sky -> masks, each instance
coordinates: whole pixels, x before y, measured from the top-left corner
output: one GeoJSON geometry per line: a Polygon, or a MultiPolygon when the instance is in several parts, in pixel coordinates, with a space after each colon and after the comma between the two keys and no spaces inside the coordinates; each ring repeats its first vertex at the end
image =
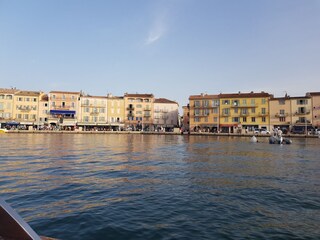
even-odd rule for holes
{"type": "Polygon", "coordinates": [[[320,91],[320,0],[26,0],[0,0],[0,88],[13,88],[48,92],[52,90],[71,91],[83,91],[89,95],[104,96],[109,93],[119,97],[126,93],[153,93],[156,98],[165,98],[176,101],[182,106],[187,104],[189,96],[204,93],[211,94],[243,92],[267,92],[279,97],[287,94],[291,96],[304,96],[306,92],[320,91]]]}

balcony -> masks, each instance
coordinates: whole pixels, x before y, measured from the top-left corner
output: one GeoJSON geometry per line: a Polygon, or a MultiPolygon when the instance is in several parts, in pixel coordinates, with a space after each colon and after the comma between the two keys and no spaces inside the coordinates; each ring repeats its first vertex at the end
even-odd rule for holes
{"type": "Polygon", "coordinates": [[[261,111],[260,113],[259,111],[258,116],[264,117],[269,115],[269,113],[267,112],[262,113],[261,111]]]}
{"type": "Polygon", "coordinates": [[[225,112],[221,114],[224,118],[225,117],[230,116],[230,113],[225,113],[225,112]]]}
{"type": "Polygon", "coordinates": [[[276,118],[281,117],[286,117],[290,115],[287,113],[281,113],[283,114],[276,113],[275,116],[276,118]]]}
{"type": "Polygon", "coordinates": [[[299,111],[295,112],[294,116],[295,115],[306,115],[310,114],[310,113],[309,109],[308,111],[299,111]]]}
{"type": "Polygon", "coordinates": [[[145,108],[142,110],[147,111],[151,111],[151,109],[149,108],[145,108]]]}
{"type": "Polygon", "coordinates": [[[241,111],[240,116],[244,117],[249,116],[249,113],[247,112],[242,112],[241,111]]]}
{"type": "Polygon", "coordinates": [[[131,107],[127,107],[126,110],[130,111],[131,109],[133,111],[135,109],[132,105],[131,107]]]}

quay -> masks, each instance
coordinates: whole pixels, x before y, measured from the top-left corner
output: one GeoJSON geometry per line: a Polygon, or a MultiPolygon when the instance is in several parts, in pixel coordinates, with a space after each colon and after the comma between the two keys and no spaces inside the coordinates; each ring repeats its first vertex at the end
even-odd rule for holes
{"type": "MultiPolygon", "coordinates": [[[[69,131],[61,130],[57,131],[45,130],[9,130],[5,133],[14,134],[132,134],[155,135],[169,135],[202,136],[214,136],[237,137],[252,137],[253,135],[257,137],[269,137],[272,135],[268,134],[264,134],[242,133],[220,133],[198,132],[183,133],[177,132],[167,132],[145,131],[69,131]]],[[[285,137],[296,138],[319,138],[320,136],[320,135],[315,135],[295,134],[286,134],[282,135],[285,137]]]]}

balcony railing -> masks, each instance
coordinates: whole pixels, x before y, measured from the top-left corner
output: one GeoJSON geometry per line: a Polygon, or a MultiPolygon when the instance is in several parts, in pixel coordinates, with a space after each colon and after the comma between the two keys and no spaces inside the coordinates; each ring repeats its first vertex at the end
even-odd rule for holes
{"type": "Polygon", "coordinates": [[[300,111],[295,112],[295,115],[306,115],[310,114],[310,113],[309,109],[308,111],[302,111],[304,112],[300,111]]]}

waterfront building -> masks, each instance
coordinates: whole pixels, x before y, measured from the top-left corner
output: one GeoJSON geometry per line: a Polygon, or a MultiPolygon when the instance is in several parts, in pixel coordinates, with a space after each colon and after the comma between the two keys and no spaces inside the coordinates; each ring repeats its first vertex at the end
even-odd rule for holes
{"type": "Polygon", "coordinates": [[[303,96],[299,97],[292,97],[290,98],[291,102],[292,120],[292,128],[300,133],[306,133],[308,127],[309,129],[312,125],[312,118],[311,107],[312,109],[311,102],[311,97],[307,96],[303,96]]]}
{"type": "Polygon", "coordinates": [[[124,97],[120,96],[113,96],[112,94],[108,94],[107,97],[107,117],[108,115],[107,122],[110,130],[118,131],[124,128],[125,112],[125,104],[124,97]]]}
{"type": "Polygon", "coordinates": [[[157,130],[163,129],[168,131],[173,129],[173,128],[178,126],[179,121],[178,116],[179,118],[178,110],[179,106],[177,102],[173,101],[163,98],[156,98],[154,101],[154,108],[153,127],[156,131],[157,130]]]}
{"type": "Polygon", "coordinates": [[[58,126],[63,129],[74,129],[77,123],[77,112],[79,108],[80,96],[80,92],[53,91],[49,91],[49,105],[50,115],[48,119],[49,124],[54,126],[58,126]]]}
{"type": "Polygon", "coordinates": [[[269,115],[270,125],[270,129],[281,128],[284,133],[285,133],[291,130],[292,124],[292,118],[293,116],[291,106],[291,99],[287,94],[285,97],[275,98],[270,98],[269,103],[270,114],[269,115]]]}
{"type": "Polygon", "coordinates": [[[305,95],[311,98],[312,121],[313,126],[317,128],[319,131],[320,127],[320,92],[309,92],[305,95]]]}
{"type": "Polygon", "coordinates": [[[81,95],[80,98],[80,102],[78,110],[77,119],[77,126],[84,130],[107,130],[108,125],[107,122],[107,97],[105,96],[99,96],[81,95]]]}
{"type": "Polygon", "coordinates": [[[43,92],[37,91],[19,91],[14,93],[13,112],[14,120],[19,123],[22,127],[29,129],[34,127],[38,125],[39,119],[38,120],[39,114],[39,105],[40,99],[44,94],[43,92]]]}
{"type": "Polygon", "coordinates": [[[182,131],[189,131],[190,127],[189,129],[190,120],[189,122],[190,111],[190,106],[188,103],[187,106],[182,106],[183,115],[182,116],[182,122],[181,120],[182,126],[181,124],[182,131]]]}
{"type": "Polygon", "coordinates": [[[4,128],[7,124],[7,123],[12,122],[14,118],[13,115],[13,110],[14,94],[19,90],[13,89],[8,89],[0,88],[0,128],[4,128]]]}
{"type": "Polygon", "coordinates": [[[153,122],[153,111],[154,95],[152,94],[131,94],[125,93],[124,95],[125,109],[125,128],[130,128],[136,130],[140,130],[144,129],[147,130],[151,130],[151,129],[153,122]]]}
{"type": "Polygon", "coordinates": [[[220,131],[224,133],[246,132],[253,131],[257,128],[262,128],[270,130],[269,121],[269,100],[272,95],[264,92],[258,93],[251,92],[249,93],[240,93],[223,94],[219,94],[220,104],[220,131]]]}
{"type": "Polygon", "coordinates": [[[218,95],[210,95],[201,93],[203,94],[197,95],[193,95],[189,97],[189,123],[190,131],[204,131],[217,132],[219,127],[219,106],[220,104],[218,95]]]}
{"type": "Polygon", "coordinates": [[[38,129],[40,129],[48,126],[49,108],[49,98],[47,94],[43,94],[39,99],[39,112],[38,110],[39,115],[37,117],[38,121],[37,122],[38,129]]]}

